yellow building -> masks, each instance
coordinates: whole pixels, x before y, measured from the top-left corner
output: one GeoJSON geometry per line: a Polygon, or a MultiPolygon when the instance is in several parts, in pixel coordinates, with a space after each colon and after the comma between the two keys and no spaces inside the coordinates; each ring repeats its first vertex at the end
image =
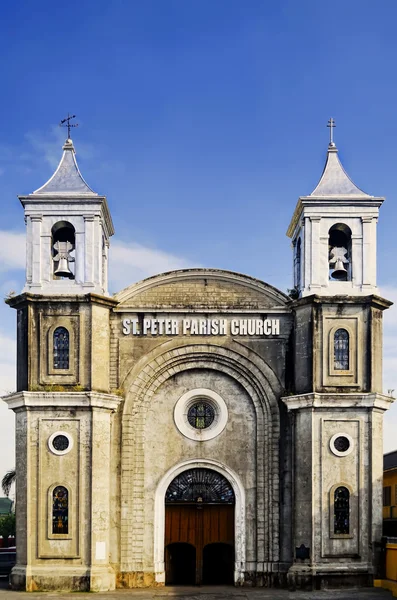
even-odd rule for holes
{"type": "Polygon", "coordinates": [[[387,536],[396,537],[397,535],[397,450],[384,454],[384,467],[383,490],[383,534],[387,536]]]}

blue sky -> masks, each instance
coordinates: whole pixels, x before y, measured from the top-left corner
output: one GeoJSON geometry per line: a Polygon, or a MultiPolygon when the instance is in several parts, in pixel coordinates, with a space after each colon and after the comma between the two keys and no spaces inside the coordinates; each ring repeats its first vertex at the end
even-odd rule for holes
{"type": "MultiPolygon", "coordinates": [[[[395,177],[397,120],[397,39],[395,35],[396,1],[335,0],[331,5],[319,1],[166,0],[35,2],[17,0],[4,6],[0,25],[1,91],[0,100],[0,186],[2,206],[0,291],[20,290],[23,283],[23,212],[15,195],[29,193],[44,183],[56,168],[65,134],[57,125],[69,111],[78,115],[79,128],[72,132],[80,168],[91,188],[108,196],[116,231],[111,277],[113,291],[154,272],[191,265],[225,268],[253,275],[285,290],[291,285],[291,252],[286,230],[298,197],[312,192],[322,172],[328,140],[327,120],[332,115],[336,121],[335,139],[345,168],[356,184],[370,194],[387,196],[379,221],[378,267],[381,292],[397,301],[397,182],[395,177]]],[[[0,307],[0,386],[6,391],[14,389],[14,315],[9,308],[0,307]]],[[[396,371],[397,316],[392,308],[385,326],[385,389],[397,388],[396,371]]],[[[5,467],[12,466],[12,415],[5,414],[0,427],[5,467]]],[[[397,408],[386,414],[386,450],[394,448],[392,430],[397,424],[397,408]]]]}

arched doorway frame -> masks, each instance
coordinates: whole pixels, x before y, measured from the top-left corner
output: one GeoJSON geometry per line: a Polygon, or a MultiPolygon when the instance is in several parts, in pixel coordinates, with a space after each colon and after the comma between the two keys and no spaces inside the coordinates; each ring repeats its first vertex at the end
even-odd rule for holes
{"type": "Polygon", "coordinates": [[[216,471],[227,479],[232,486],[235,496],[235,559],[234,580],[236,584],[240,584],[244,581],[246,525],[245,510],[245,491],[242,483],[239,477],[235,472],[225,465],[217,461],[210,459],[191,459],[177,464],[168,470],[159,483],[156,490],[155,497],[154,532],[154,562],[156,583],[165,584],[165,561],[164,557],[165,525],[165,494],[168,487],[175,477],[187,470],[193,468],[209,468],[216,471]]]}
{"type": "Polygon", "coordinates": [[[279,450],[280,418],[277,398],[281,396],[282,387],[274,371],[259,355],[235,341],[225,346],[214,343],[192,343],[187,340],[183,344],[179,338],[162,343],[136,362],[120,384],[126,391],[122,420],[121,483],[122,508],[121,515],[121,550],[120,571],[140,573],[143,569],[143,538],[144,504],[142,497],[144,490],[144,432],[146,417],[154,395],[163,382],[178,373],[194,369],[220,370],[240,383],[252,401],[256,413],[257,431],[256,435],[257,453],[256,513],[255,536],[251,540],[254,547],[250,548],[249,569],[272,569],[272,563],[278,563],[280,554],[279,539],[279,450]]]}

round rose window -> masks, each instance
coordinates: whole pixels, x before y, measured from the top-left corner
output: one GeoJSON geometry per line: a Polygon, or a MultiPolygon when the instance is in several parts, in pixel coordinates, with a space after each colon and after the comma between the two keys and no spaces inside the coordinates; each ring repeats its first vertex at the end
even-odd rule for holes
{"type": "Polygon", "coordinates": [[[196,429],[205,429],[209,427],[213,422],[215,418],[215,412],[213,407],[210,403],[203,401],[198,401],[190,406],[187,414],[187,418],[190,425],[196,429]]]}
{"type": "Polygon", "coordinates": [[[56,435],[52,441],[53,448],[54,447],[57,451],[63,452],[67,450],[69,446],[69,439],[64,435],[56,435]]]}

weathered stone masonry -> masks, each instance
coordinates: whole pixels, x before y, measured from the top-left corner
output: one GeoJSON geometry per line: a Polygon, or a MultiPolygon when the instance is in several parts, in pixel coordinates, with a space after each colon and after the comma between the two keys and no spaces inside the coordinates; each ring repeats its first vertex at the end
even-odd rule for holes
{"type": "Polygon", "coordinates": [[[336,146],[330,145],[322,178],[312,194],[299,199],[287,234],[292,238],[294,258],[294,289],[290,296],[253,277],[215,269],[187,269],[158,275],[133,284],[111,297],[107,289],[108,248],[113,228],[106,198],[92,191],[79,173],[72,141],[67,139],[59,168],[45,185],[21,199],[27,221],[27,279],[22,294],[7,301],[18,312],[18,351],[17,392],[4,399],[16,414],[17,516],[17,564],[10,579],[15,590],[104,590],[177,582],[180,557],[174,544],[195,547],[194,583],[205,583],[213,575],[204,554],[211,544],[218,544],[218,556],[229,557],[226,572],[219,557],[218,576],[237,585],[308,587],[370,583],[376,572],[382,513],[382,418],[392,399],[382,394],[382,312],[392,304],[376,295],[376,222],[383,199],[367,195],[353,184],[338,161],[336,146]],[[194,499],[174,504],[166,497],[171,485],[185,476],[189,482],[182,491],[194,499]],[[213,477],[219,487],[226,481],[230,495],[206,496],[208,490],[193,477],[213,477]],[[208,422],[197,412],[205,407],[208,422]],[[203,545],[204,533],[212,542],[203,545]],[[210,320],[223,326],[208,327],[210,320]]]}

